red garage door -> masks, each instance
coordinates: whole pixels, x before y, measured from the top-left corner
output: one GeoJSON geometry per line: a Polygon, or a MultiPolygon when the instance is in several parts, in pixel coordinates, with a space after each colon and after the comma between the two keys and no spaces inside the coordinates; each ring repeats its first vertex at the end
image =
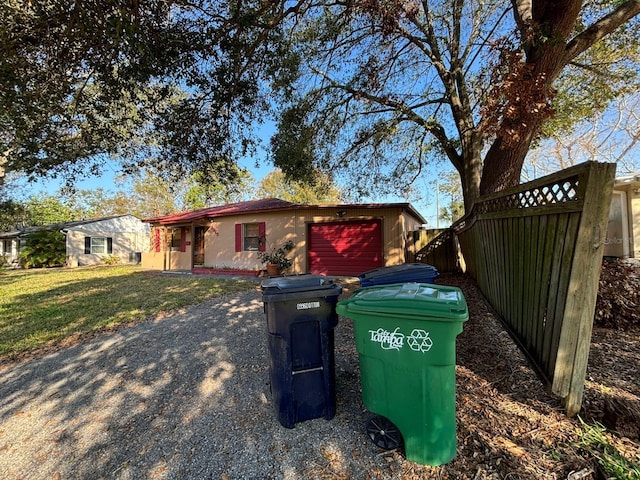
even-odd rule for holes
{"type": "Polygon", "coordinates": [[[381,224],[380,219],[354,222],[336,222],[313,224],[309,224],[308,243],[308,272],[318,274],[344,276],[355,276],[366,271],[382,266],[382,245],[381,224]]]}

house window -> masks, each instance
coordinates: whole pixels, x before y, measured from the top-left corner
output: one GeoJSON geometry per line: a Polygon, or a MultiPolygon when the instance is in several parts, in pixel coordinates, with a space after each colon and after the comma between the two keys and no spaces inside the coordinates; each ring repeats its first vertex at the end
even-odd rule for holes
{"type": "Polygon", "coordinates": [[[259,235],[259,223],[250,223],[248,224],[244,224],[244,234],[243,239],[244,251],[258,251],[260,242],[259,235]]]}
{"type": "Polygon", "coordinates": [[[171,232],[171,250],[174,251],[179,251],[180,249],[181,242],[182,238],[181,233],[182,233],[181,229],[172,229],[171,232]]]}
{"type": "Polygon", "coordinates": [[[112,237],[85,237],[85,247],[84,254],[112,254],[112,237]]]}
{"type": "Polygon", "coordinates": [[[176,227],[169,230],[170,240],[169,238],[171,251],[175,251],[186,252],[186,227],[176,227]]]}
{"type": "Polygon", "coordinates": [[[236,252],[247,251],[253,252],[260,251],[264,251],[265,245],[264,239],[265,237],[265,222],[254,222],[252,223],[236,224],[235,227],[236,252]]]}
{"type": "Polygon", "coordinates": [[[94,254],[102,254],[106,253],[106,238],[104,237],[91,237],[91,253],[94,254]]]}

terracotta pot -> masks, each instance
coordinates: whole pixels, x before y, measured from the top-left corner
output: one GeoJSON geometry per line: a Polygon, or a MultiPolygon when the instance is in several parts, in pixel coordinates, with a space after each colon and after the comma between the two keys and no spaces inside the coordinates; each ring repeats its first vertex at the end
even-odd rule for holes
{"type": "Polygon", "coordinates": [[[267,272],[269,276],[277,276],[281,274],[281,272],[279,266],[275,264],[267,264],[267,272]]]}

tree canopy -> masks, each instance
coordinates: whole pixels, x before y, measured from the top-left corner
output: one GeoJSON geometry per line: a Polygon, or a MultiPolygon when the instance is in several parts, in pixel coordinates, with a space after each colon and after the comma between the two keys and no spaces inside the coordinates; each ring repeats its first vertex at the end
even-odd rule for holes
{"type": "Polygon", "coordinates": [[[117,0],[15,2],[3,0],[0,5],[0,160],[6,170],[20,170],[32,175],[99,167],[104,156],[125,158],[130,171],[150,164],[169,174],[201,172],[204,181],[223,184],[237,180],[237,159],[255,150],[254,125],[276,108],[280,110],[278,131],[272,140],[273,160],[286,174],[302,178],[319,169],[331,174],[349,173],[354,193],[368,194],[379,185],[398,193],[437,161],[449,161],[460,174],[466,208],[481,194],[518,184],[524,160],[533,142],[545,133],[544,126],[556,132],[603,108],[619,94],[637,90],[638,51],[640,0],[561,0],[552,4],[544,0],[491,0],[483,3],[460,0],[371,0],[352,2],[309,0],[278,2],[263,0],[233,1],[214,0],[126,2],[117,0]],[[547,123],[556,114],[557,124],[547,123]]]}
{"type": "Polygon", "coordinates": [[[255,141],[252,133],[256,123],[270,106],[260,86],[271,80],[284,81],[287,77],[286,52],[279,51],[279,31],[274,27],[285,12],[282,2],[188,1],[179,0],[134,2],[118,0],[91,0],[83,2],[62,2],[55,0],[28,2],[1,0],[0,8],[0,166],[9,171],[22,171],[31,176],[62,175],[72,179],[75,174],[98,173],[106,158],[122,158],[125,172],[136,172],[140,166],[152,166],[176,177],[198,171],[210,183],[224,184],[235,181],[239,172],[236,163],[239,157],[251,153],[255,141]]]}
{"type": "Polygon", "coordinates": [[[268,174],[262,179],[256,192],[256,198],[279,198],[283,200],[295,203],[313,204],[334,203],[340,203],[342,199],[342,194],[339,188],[331,182],[328,176],[317,173],[312,182],[294,181],[286,178],[285,174],[280,170],[274,170],[268,174]]]}

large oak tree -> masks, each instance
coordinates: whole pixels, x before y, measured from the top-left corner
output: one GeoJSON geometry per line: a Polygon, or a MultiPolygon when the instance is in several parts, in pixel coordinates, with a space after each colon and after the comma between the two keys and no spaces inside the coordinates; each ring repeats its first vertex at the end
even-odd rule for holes
{"type": "Polygon", "coordinates": [[[357,175],[353,187],[365,195],[378,180],[397,190],[424,170],[434,158],[447,158],[460,174],[467,209],[479,195],[519,184],[523,163],[533,141],[541,135],[544,122],[554,115],[554,98],[564,99],[564,122],[578,120],[580,116],[566,105],[582,105],[585,115],[601,109],[618,94],[637,90],[639,0],[621,2],[566,0],[552,2],[542,0],[471,2],[463,0],[401,1],[369,0],[361,2],[337,2],[321,9],[310,7],[305,16],[290,24],[290,32],[307,69],[302,71],[299,97],[282,116],[278,133],[273,140],[275,163],[288,173],[302,175],[306,166],[313,161],[331,169],[344,168],[357,175]],[[582,83],[567,81],[556,83],[562,74],[582,79],[582,83]],[[567,87],[557,92],[556,85],[567,87]]]}

